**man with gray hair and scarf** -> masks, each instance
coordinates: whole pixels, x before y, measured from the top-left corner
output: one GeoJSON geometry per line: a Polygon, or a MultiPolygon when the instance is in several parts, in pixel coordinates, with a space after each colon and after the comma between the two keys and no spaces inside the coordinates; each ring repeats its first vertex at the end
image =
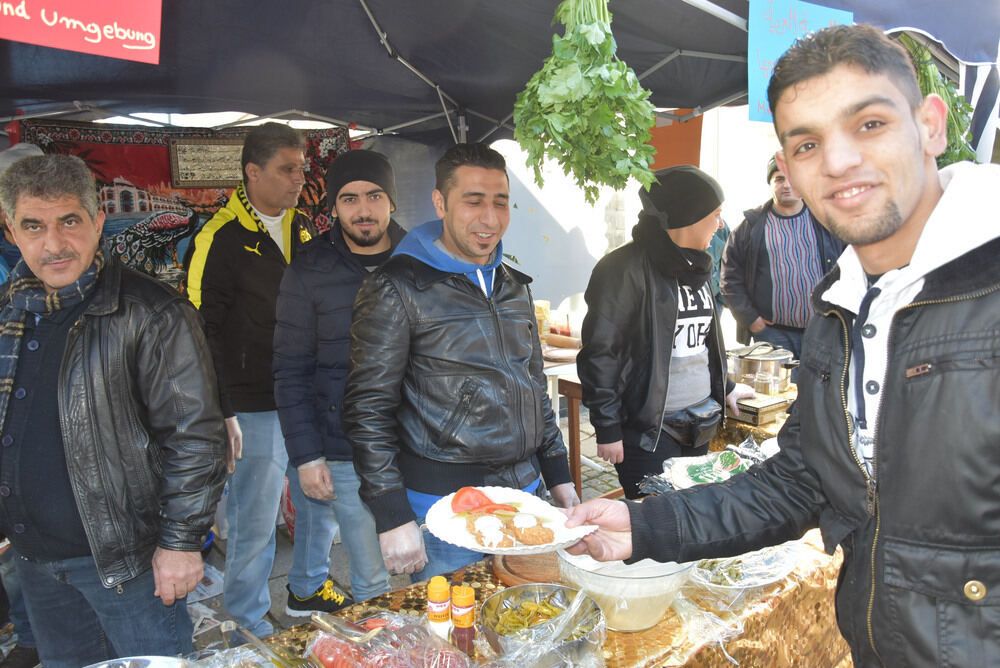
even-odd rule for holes
{"type": "Polygon", "coordinates": [[[725,352],[710,284],[712,257],[706,252],[716,231],[722,226],[721,209],[724,194],[716,180],[696,167],[685,165],[659,170],[650,191],[640,190],[643,207],[633,233],[633,241],[611,252],[595,265],[585,296],[589,308],[582,327],[583,347],[577,358],[577,368],[590,420],[595,429],[599,456],[615,465],[627,499],[640,497],[639,484],[646,474],[662,472],[662,462],[670,457],[703,455],[722,420],[726,401],[737,415],[736,400],[754,394],[748,386],[734,384],[726,378],[725,352]]]}
{"type": "Polygon", "coordinates": [[[130,655],[178,655],[192,651],[192,627],[184,599],[203,577],[201,552],[225,478],[225,431],[211,359],[196,310],[169,287],[109,259],[102,237],[104,214],[98,210],[94,178],[82,160],[73,156],[45,155],[19,160],[0,177],[0,202],[23,258],[12,270],[8,289],[0,301],[0,527],[18,551],[17,568],[42,663],[48,668],[71,668],[130,655]]]}

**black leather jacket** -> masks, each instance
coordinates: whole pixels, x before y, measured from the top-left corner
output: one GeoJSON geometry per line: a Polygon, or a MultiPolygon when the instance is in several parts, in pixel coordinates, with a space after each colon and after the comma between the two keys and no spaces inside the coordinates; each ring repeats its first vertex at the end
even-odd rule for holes
{"type": "Polygon", "coordinates": [[[77,505],[103,585],[111,588],[149,569],[155,547],[198,552],[212,523],[225,478],[225,430],[212,363],[197,310],[164,284],[110,260],[101,273],[95,293],[85,311],[69,332],[60,371],[58,403],[67,463],[77,505]]]}
{"type": "MultiPolygon", "coordinates": [[[[678,281],[657,263],[666,254],[661,245],[670,242],[660,229],[642,238],[641,222],[633,233],[635,240],[615,250],[600,260],[593,271],[585,294],[588,310],[582,329],[583,347],[577,358],[577,370],[582,386],[583,403],[587,406],[598,443],[610,443],[620,440],[648,451],[655,450],[661,427],[669,379],[669,368],[678,308],[678,281]]],[[[732,384],[725,376],[726,362],[717,314],[713,311],[713,324],[707,338],[712,397],[725,408],[725,397],[732,384]]]]}
{"type": "Polygon", "coordinates": [[[364,281],[355,302],[351,348],[351,368],[345,393],[343,423],[354,448],[355,466],[361,479],[361,496],[372,510],[380,533],[415,519],[404,489],[443,496],[465,485],[491,485],[524,488],[541,474],[549,487],[570,481],[566,450],[547,394],[533,303],[528,286],[530,278],[504,264],[498,265],[491,299],[464,275],[440,271],[408,255],[396,255],[364,281]]]}
{"type": "Polygon", "coordinates": [[[848,438],[847,386],[850,314],[817,298],[840,275],[837,268],[814,291],[813,304],[817,312],[806,331],[798,387],[798,400],[780,435],[781,454],[722,484],[700,486],[631,506],[635,557],[682,561],[740,553],[800,536],[806,529],[819,525],[828,551],[841,544],[845,555],[836,598],[839,627],[851,646],[855,666],[995,666],[1000,651],[1000,499],[997,482],[1000,446],[1000,335],[1000,239],[995,239],[929,273],[913,303],[895,311],[889,336],[889,354],[876,433],[874,476],[868,477],[848,438]]]}

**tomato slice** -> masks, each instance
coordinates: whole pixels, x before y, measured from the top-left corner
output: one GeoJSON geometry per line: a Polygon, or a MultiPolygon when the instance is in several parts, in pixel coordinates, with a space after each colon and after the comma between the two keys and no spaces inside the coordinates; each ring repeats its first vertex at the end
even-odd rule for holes
{"type": "Polygon", "coordinates": [[[511,505],[499,503],[491,503],[473,508],[471,511],[491,514],[500,511],[504,511],[516,513],[517,509],[511,505]]]}
{"type": "Polygon", "coordinates": [[[457,513],[469,511],[476,509],[481,506],[493,504],[492,500],[484,493],[475,487],[463,487],[456,492],[452,500],[451,504],[453,512],[457,513]]]}

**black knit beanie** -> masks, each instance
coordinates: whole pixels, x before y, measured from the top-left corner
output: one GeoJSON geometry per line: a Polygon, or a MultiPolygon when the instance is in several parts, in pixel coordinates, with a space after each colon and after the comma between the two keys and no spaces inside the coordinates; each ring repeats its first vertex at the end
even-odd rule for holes
{"type": "Polygon", "coordinates": [[[659,219],[661,229],[675,229],[689,226],[703,219],[719,207],[724,200],[722,188],[714,178],[696,167],[689,165],[681,165],[660,170],[655,173],[657,179],[648,192],[640,188],[640,199],[643,205],[643,212],[659,219]]]}
{"type": "Polygon", "coordinates": [[[327,203],[331,211],[335,209],[336,198],[343,186],[354,181],[366,181],[377,184],[385,191],[394,207],[396,206],[396,186],[392,167],[387,157],[381,153],[369,150],[352,150],[338,156],[327,169],[326,180],[327,203]]]}
{"type": "Polygon", "coordinates": [[[773,175],[779,168],[777,164],[776,159],[774,155],[772,155],[769,160],[767,164],[767,170],[766,181],[769,185],[773,175]]]}

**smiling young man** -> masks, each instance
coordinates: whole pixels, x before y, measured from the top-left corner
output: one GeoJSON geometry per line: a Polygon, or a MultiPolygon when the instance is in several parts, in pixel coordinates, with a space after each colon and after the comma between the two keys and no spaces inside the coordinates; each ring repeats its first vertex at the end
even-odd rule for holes
{"type": "Polygon", "coordinates": [[[195,309],[167,286],[107,258],[94,179],[86,165],[76,156],[46,155],[20,159],[0,177],[0,206],[7,213],[11,234],[22,254],[0,303],[0,528],[17,550],[16,567],[38,651],[44,666],[70,668],[131,655],[175,655],[192,652],[192,626],[184,601],[203,576],[201,552],[223,486],[225,435],[210,354],[195,309]]]}
{"type": "Polygon", "coordinates": [[[386,261],[406,232],[391,217],[395,210],[396,188],[393,170],[384,154],[357,149],[338,156],[327,170],[327,199],[335,220],[332,228],[304,246],[284,274],[278,299],[274,344],[275,397],[289,459],[289,490],[296,512],[293,561],[288,573],[287,615],[307,616],[313,611],[332,612],[354,602],[338,593],[329,577],[330,550],[339,521],[342,541],[349,553],[352,595],[359,602],[389,590],[389,578],[382,560],[373,517],[358,495],[359,480],[352,461],[352,449],[341,424],[344,391],[349,365],[351,312],[362,279],[386,261]]]}
{"type": "Polygon", "coordinates": [[[240,624],[259,636],[270,635],[273,626],[264,618],[270,608],[268,581],[275,554],[275,524],[287,461],[274,398],[272,355],[276,303],[282,274],[302,244],[318,234],[313,222],[295,207],[305,181],[304,141],[296,130],[278,123],[267,123],[252,129],[245,138],[241,158],[244,179],[223,207],[201,228],[188,249],[187,295],[204,317],[206,334],[213,353],[229,437],[228,526],[224,594],[226,609],[240,624]]]}
{"type": "Polygon", "coordinates": [[[1000,167],[962,163],[938,170],[935,159],[946,147],[946,106],[938,96],[921,97],[908,53],[871,26],[832,27],[797,42],[778,62],[768,92],[782,149],[778,161],[820,221],[851,245],[812,294],[816,313],[806,330],[797,401],[779,437],[780,454],[722,485],[706,485],[649,500],[637,507],[615,502],[585,504],[568,524],[596,521],[604,528],[573,548],[606,559],[649,557],[680,561],[732,555],[798,537],[806,529],[819,526],[828,552],[841,545],[845,555],[836,598],[839,628],[851,646],[855,666],[985,666],[1000,656],[1000,627],[995,592],[1000,559],[1000,496],[997,492],[1000,385],[1000,237],[1000,167]]]}
{"type": "Polygon", "coordinates": [[[450,545],[418,529],[433,501],[470,484],[504,486],[542,494],[542,478],[560,507],[579,503],[570,478],[565,447],[547,395],[529,278],[503,263],[502,237],[510,221],[510,196],[504,158],[483,144],[459,144],[449,149],[436,165],[436,187],[431,197],[440,219],[412,229],[397,248],[392,258],[364,281],[355,304],[351,341],[351,369],[344,401],[343,423],[354,448],[354,463],[361,480],[361,496],[374,515],[385,564],[391,572],[413,573],[417,580],[459,568],[483,556],[479,553],[450,545]]]}

